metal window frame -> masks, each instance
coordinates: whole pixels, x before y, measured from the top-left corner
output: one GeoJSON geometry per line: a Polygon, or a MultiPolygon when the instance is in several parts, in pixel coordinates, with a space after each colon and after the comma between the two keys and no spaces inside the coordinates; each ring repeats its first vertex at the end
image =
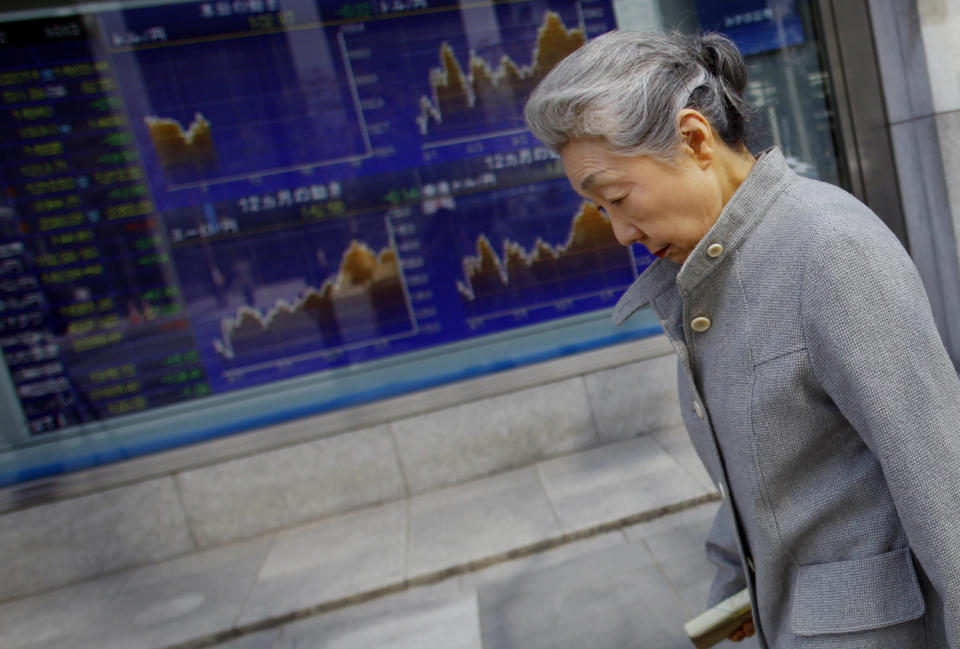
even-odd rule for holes
{"type": "Polygon", "coordinates": [[[905,243],[922,278],[941,337],[954,365],[960,372],[960,303],[955,299],[960,286],[960,261],[957,256],[957,233],[950,216],[950,204],[923,44],[916,0],[816,0],[817,21],[822,29],[826,64],[832,77],[841,145],[851,174],[850,190],[873,209],[905,243]]]}
{"type": "Polygon", "coordinates": [[[867,0],[817,0],[813,4],[816,13],[815,22],[822,31],[818,36],[821,43],[825,66],[829,74],[837,127],[838,147],[847,167],[849,190],[874,211],[898,237],[909,252],[910,248],[897,172],[870,14],[867,0]]]}

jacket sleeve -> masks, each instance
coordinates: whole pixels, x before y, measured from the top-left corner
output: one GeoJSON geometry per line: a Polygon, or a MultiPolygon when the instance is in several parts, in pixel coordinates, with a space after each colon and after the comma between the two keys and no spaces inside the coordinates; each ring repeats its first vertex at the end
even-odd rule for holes
{"type": "Polygon", "coordinates": [[[724,502],[720,506],[706,540],[706,554],[708,558],[717,568],[717,572],[711,587],[708,599],[707,608],[711,607],[735,594],[747,586],[744,571],[738,550],[734,530],[734,524],[728,505],[724,502]]]}
{"type": "Polygon", "coordinates": [[[960,649],[960,432],[960,382],[935,325],[928,300],[915,267],[894,236],[880,227],[866,228],[865,233],[840,227],[816,237],[816,245],[811,245],[803,280],[801,309],[805,342],[814,372],[824,389],[878,460],[915,557],[943,599],[946,633],[951,649],[960,649]]]}

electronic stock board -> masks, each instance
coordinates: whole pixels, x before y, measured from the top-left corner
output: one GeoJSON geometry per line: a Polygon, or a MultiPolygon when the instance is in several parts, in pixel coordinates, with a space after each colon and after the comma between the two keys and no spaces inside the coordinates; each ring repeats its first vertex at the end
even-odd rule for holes
{"type": "Polygon", "coordinates": [[[0,163],[0,344],[23,428],[5,442],[12,447],[105,421],[300,377],[387,362],[401,368],[405,359],[497,338],[603,312],[653,259],[644,249],[618,246],[605,215],[573,194],[555,157],[524,130],[522,100],[550,68],[587,39],[616,27],[610,0],[471,2],[435,0],[376,0],[343,4],[309,0],[227,0],[222,1],[86,6],[74,15],[0,17],[0,163]]]}

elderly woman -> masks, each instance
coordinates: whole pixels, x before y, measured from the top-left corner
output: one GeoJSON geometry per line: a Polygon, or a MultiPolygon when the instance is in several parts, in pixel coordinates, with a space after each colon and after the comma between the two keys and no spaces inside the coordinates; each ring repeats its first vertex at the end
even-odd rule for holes
{"type": "Polygon", "coordinates": [[[745,146],[745,65],[732,43],[719,35],[692,36],[613,32],[595,39],[564,60],[539,84],[526,105],[526,119],[534,135],[559,154],[573,189],[605,211],[621,244],[641,243],[658,258],[625,293],[612,314],[619,324],[644,305],[652,306],[678,355],[680,402],[689,436],[724,500],[707,540],[707,554],[719,569],[708,599],[710,606],[748,586],[760,645],[771,648],[897,649],[960,648],[960,381],[939,337],[920,278],[899,241],[868,208],[839,188],[796,176],[776,148],[754,157],[745,146]]]}

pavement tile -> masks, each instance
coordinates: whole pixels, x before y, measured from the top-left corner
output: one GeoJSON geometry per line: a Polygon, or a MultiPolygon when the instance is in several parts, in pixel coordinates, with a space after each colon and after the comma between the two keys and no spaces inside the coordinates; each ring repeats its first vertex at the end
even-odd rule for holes
{"type": "Polygon", "coordinates": [[[278,533],[275,542],[260,571],[240,619],[241,625],[305,609],[324,603],[402,582],[407,530],[407,503],[400,502],[362,510],[298,528],[278,533]]]}
{"type": "Polygon", "coordinates": [[[447,568],[490,557],[560,535],[561,531],[536,472],[533,468],[525,468],[418,496],[410,499],[410,542],[407,572],[407,578],[433,573],[447,568]]]}
{"type": "Polygon", "coordinates": [[[684,426],[676,426],[655,432],[650,436],[665,450],[700,484],[709,491],[714,493],[717,489],[699,458],[684,426]]]}
{"type": "Polygon", "coordinates": [[[644,543],[659,563],[665,575],[678,591],[700,581],[712,580],[716,569],[706,556],[705,547],[705,540],[718,504],[708,503],[676,514],[624,529],[625,536],[632,542],[644,543]]]}
{"type": "Polygon", "coordinates": [[[706,489],[681,468],[677,462],[653,440],[643,437],[597,448],[578,454],[539,463],[537,467],[549,498],[555,509],[565,532],[581,530],[706,494],[706,489]]]}
{"type": "Polygon", "coordinates": [[[659,562],[668,563],[677,559],[690,556],[701,555],[705,553],[705,541],[711,525],[710,519],[681,523],[669,530],[649,535],[644,539],[659,562]]]}
{"type": "Polygon", "coordinates": [[[280,639],[284,649],[326,649],[328,640],[332,638],[356,638],[361,629],[398,620],[414,618],[466,598],[475,600],[475,593],[461,590],[459,577],[452,577],[434,584],[413,588],[348,607],[293,622],[285,626],[280,639]]]}
{"type": "Polygon", "coordinates": [[[275,541],[275,535],[268,535],[251,540],[218,547],[194,553],[180,558],[146,566],[134,571],[124,592],[136,591],[167,582],[173,582],[199,575],[203,575],[210,579],[216,579],[225,575],[234,576],[239,566],[248,574],[257,574],[267,557],[275,541]]]}
{"type": "Polygon", "coordinates": [[[680,527],[688,528],[692,526],[703,526],[704,531],[701,537],[701,544],[721,504],[717,502],[710,502],[683,510],[672,514],[649,521],[626,527],[622,530],[630,541],[637,541],[669,533],[680,527]]]}
{"type": "Polygon", "coordinates": [[[242,636],[233,640],[218,644],[210,649],[295,649],[295,645],[290,641],[283,638],[284,628],[280,627],[242,636]]]}
{"type": "Polygon", "coordinates": [[[710,588],[712,584],[712,574],[696,582],[678,589],[678,594],[683,605],[685,614],[688,619],[700,614],[706,609],[710,588]]]}
{"type": "Polygon", "coordinates": [[[482,649],[476,596],[475,592],[429,609],[410,612],[403,615],[371,620],[366,624],[334,635],[325,641],[324,646],[329,649],[482,649]]]}
{"type": "Polygon", "coordinates": [[[682,629],[684,619],[681,602],[674,590],[641,544],[628,543],[555,566],[479,588],[479,605],[483,646],[489,649],[555,649],[559,647],[589,647],[593,649],[689,649],[689,642],[682,629]]]}
{"type": "Polygon", "coordinates": [[[273,541],[270,536],[239,544],[210,550],[142,568],[135,572],[125,587],[89,630],[84,633],[75,649],[154,649],[204,637],[233,627],[242,610],[261,566],[273,541]]]}
{"type": "MultiPolygon", "coordinates": [[[[701,542],[699,550],[693,553],[676,555],[674,559],[664,562],[660,564],[665,576],[675,587],[679,591],[687,587],[705,580],[711,582],[716,572],[716,567],[708,559],[701,542]]],[[[681,545],[685,542],[682,538],[678,540],[681,545]]],[[[705,604],[705,600],[700,603],[701,608],[705,604]]]]}
{"type": "Polygon", "coordinates": [[[87,582],[28,598],[14,601],[0,605],[0,647],[7,649],[72,649],[77,643],[82,633],[93,624],[130,579],[132,572],[120,574],[87,582]]]}
{"type": "MultiPolygon", "coordinates": [[[[548,550],[493,565],[485,569],[462,575],[463,588],[478,588],[490,583],[516,578],[529,572],[550,567],[579,558],[585,555],[619,546],[627,542],[625,537],[619,530],[594,536],[578,541],[567,543],[548,550]]],[[[650,554],[650,562],[655,561],[650,554]]]]}

